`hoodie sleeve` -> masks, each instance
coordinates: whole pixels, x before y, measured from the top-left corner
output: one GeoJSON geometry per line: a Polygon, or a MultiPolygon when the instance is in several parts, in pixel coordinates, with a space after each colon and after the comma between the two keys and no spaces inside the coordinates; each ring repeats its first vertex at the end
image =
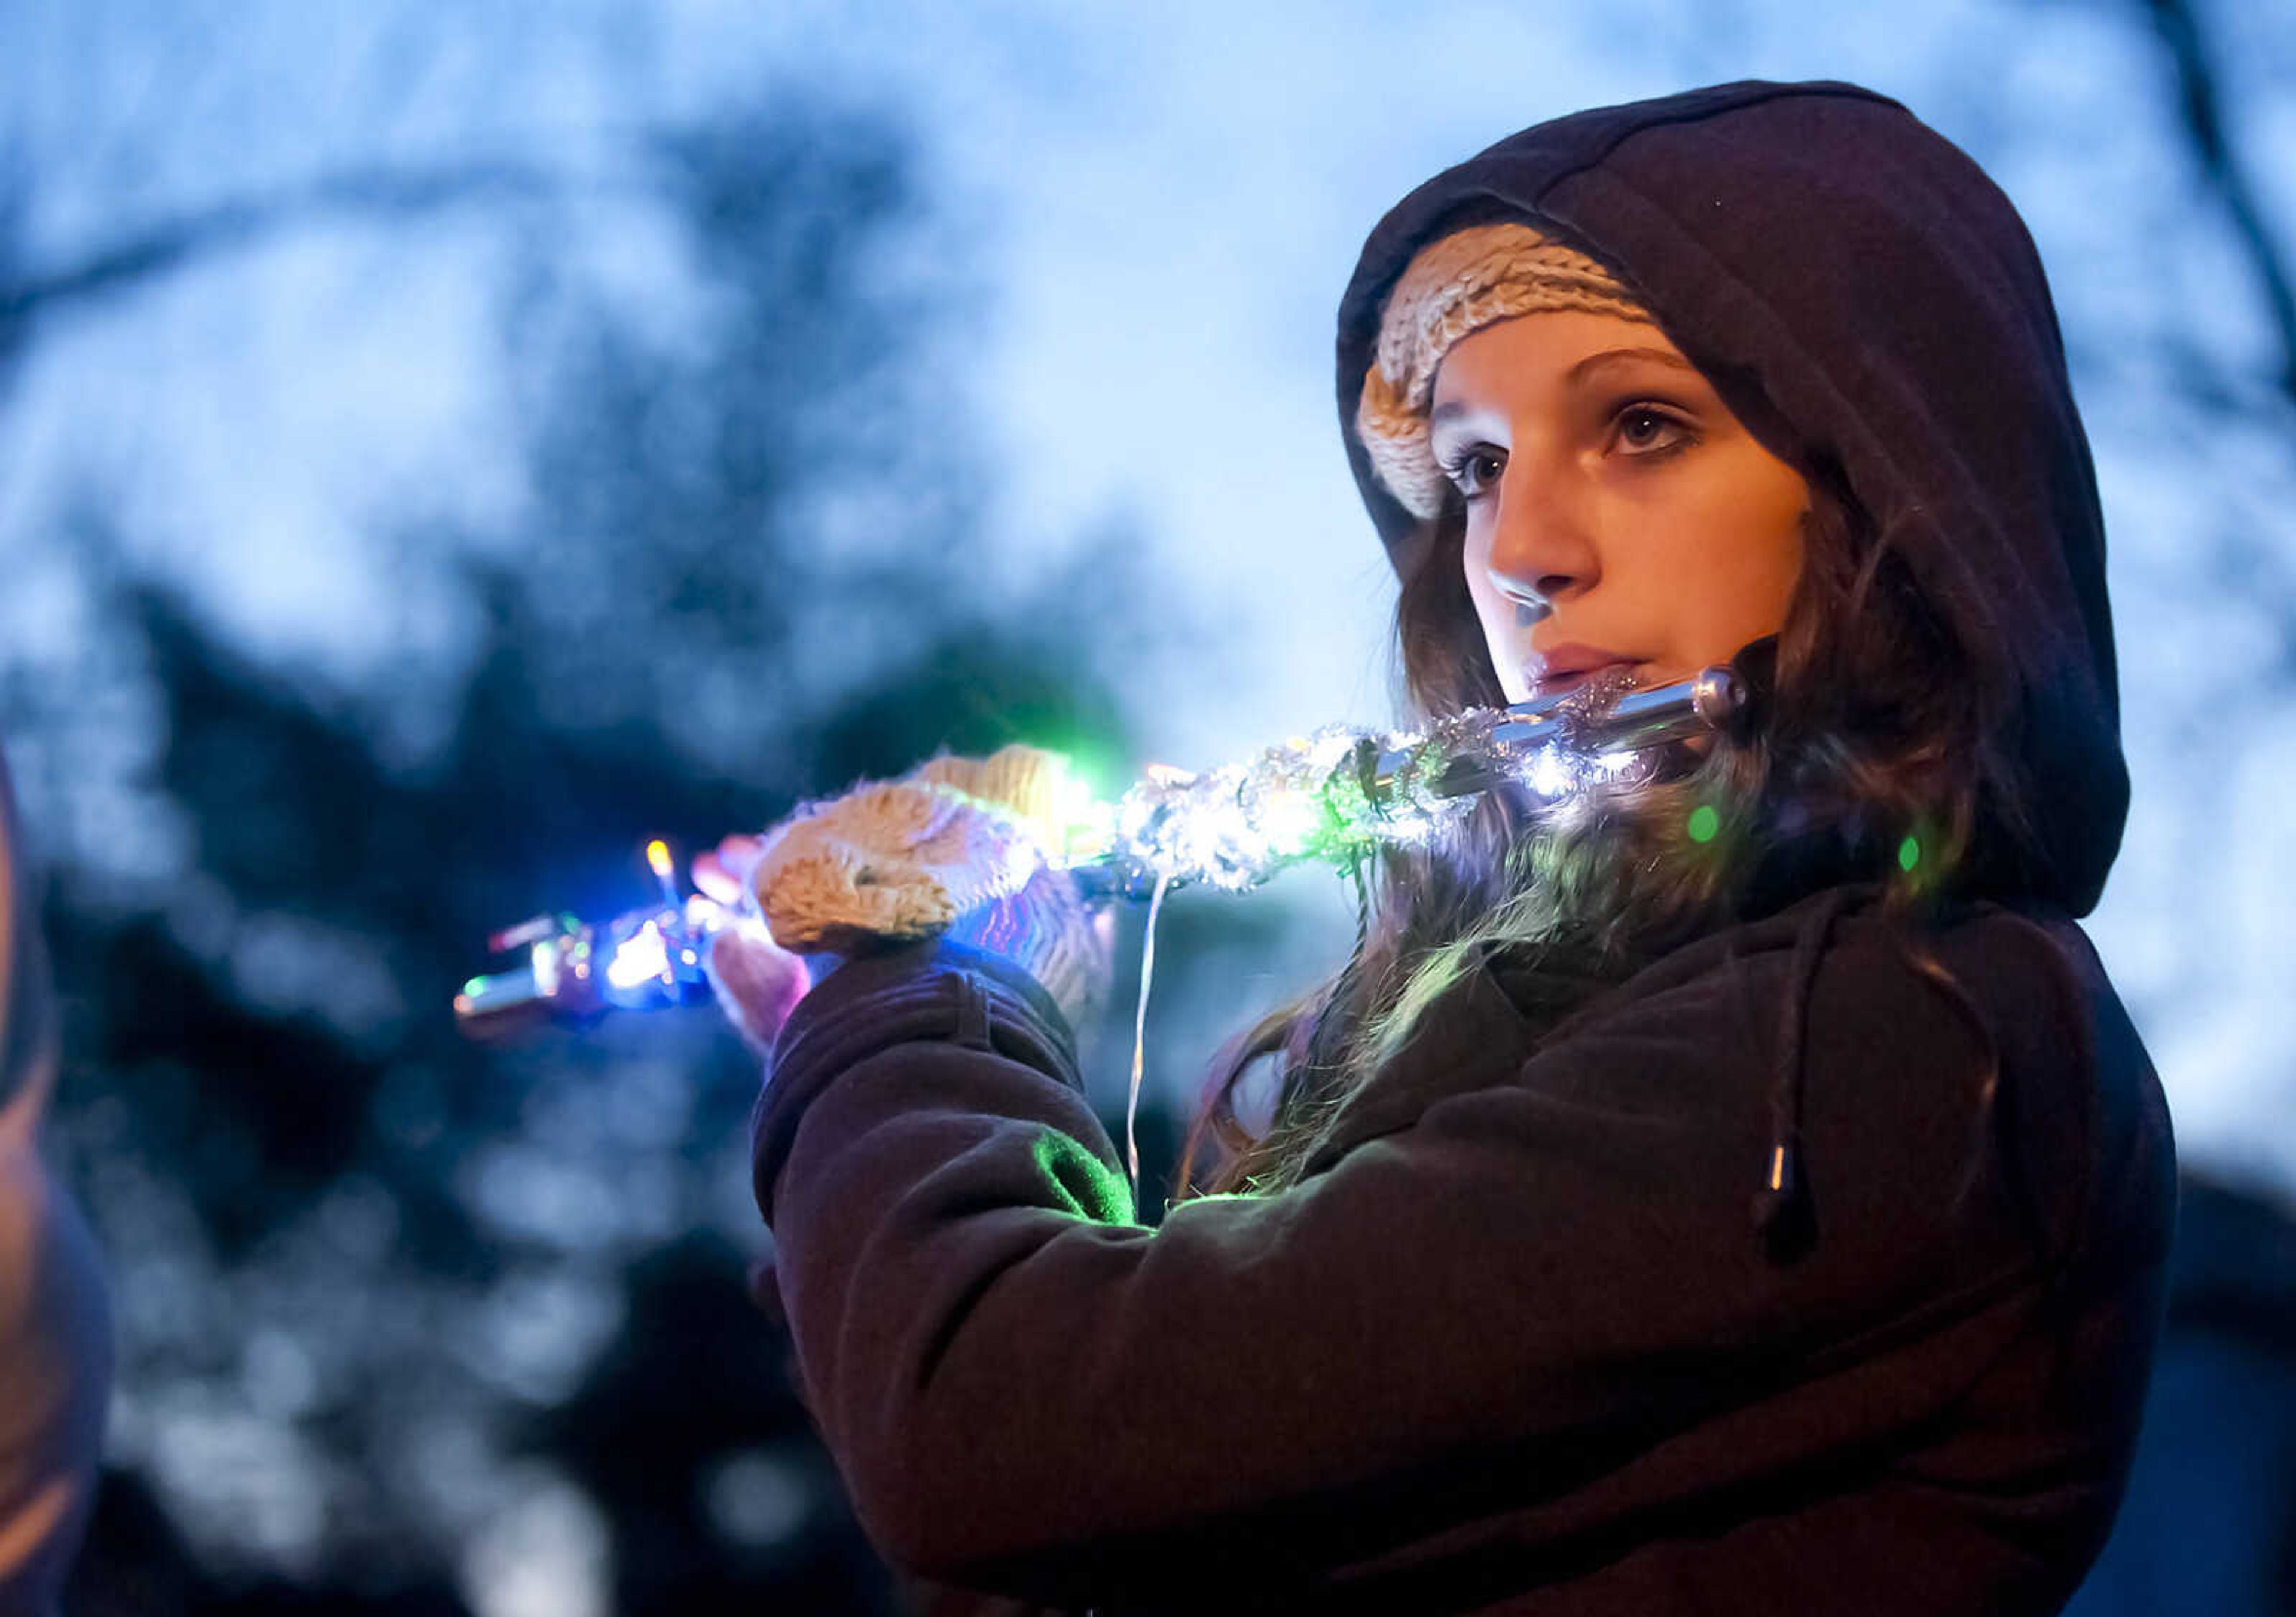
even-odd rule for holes
{"type": "Polygon", "coordinates": [[[37,1152],[37,1132],[56,1071],[53,1003],[13,846],[13,822],[4,775],[0,775],[0,1387],[7,1390],[0,1403],[0,1611],[52,1613],[86,1522],[94,1490],[111,1364],[110,1320],[96,1247],[70,1196],[47,1172],[37,1152]]]}
{"type": "MultiPolygon", "coordinates": [[[[1284,1194],[1185,1202],[1152,1230],[1136,1225],[1115,1153],[1080,1091],[1064,1032],[1027,982],[982,958],[914,951],[840,970],[792,1019],[756,1119],[756,1171],[804,1389],[866,1524],[892,1558],[934,1577],[1060,1602],[1177,1587],[1214,1563],[1291,1589],[1376,1577],[1446,1523],[1466,1536],[1503,1519],[1511,1551],[1568,1543],[1912,1429],[1962,1392],[2033,1322],[2047,1240],[2038,1240],[1989,1140],[1981,1101],[1995,1050],[1886,950],[1844,945],[1826,954],[1810,998],[1804,1136],[1825,1231],[1811,1256],[1777,1264],[1751,1234],[1773,1053],[1744,1011],[1786,992],[1784,951],[1732,960],[1635,998],[1525,1058],[1510,1006],[1488,975],[1468,978],[1433,1049],[1408,1046],[1380,1083],[1417,1094],[1325,1169],[1284,1194]]],[[[2012,939],[1991,978],[2023,998],[2043,1066],[2020,1082],[2082,1070],[2082,1013],[2012,939]]],[[[2046,1133],[2079,1132],[2078,1112],[2044,1098],[2030,1123],[2046,1133]]],[[[2077,1195],[2044,1214],[2077,1239],[2077,1195]]],[[[2073,1178],[2030,1163],[2047,1195],[2073,1178]]]]}

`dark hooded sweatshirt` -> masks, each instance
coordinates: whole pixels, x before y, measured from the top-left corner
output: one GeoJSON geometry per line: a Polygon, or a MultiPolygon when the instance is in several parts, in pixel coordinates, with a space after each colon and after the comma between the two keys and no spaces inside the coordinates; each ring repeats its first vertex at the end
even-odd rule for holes
{"type": "Polygon", "coordinates": [[[2017,1613],[2056,1610],[2103,1543],[2127,1470],[2154,1335],[2174,1198],[2166,1109],[2143,1049],[2079,927],[2116,848],[2125,799],[2095,487],[2039,265],[2008,203],[1966,159],[1892,103],[1847,86],[1742,85],[1583,115],[1528,130],[1414,192],[1374,233],[1341,313],[1340,400],[1368,504],[1393,547],[1413,525],[1366,474],[1350,427],[1382,296],[1418,246],[1466,213],[1535,216],[1613,264],[1771,446],[1815,448],[1892,534],[2013,692],[2010,740],[2036,828],[1979,891],[1915,927],[1882,916],[1867,886],[1829,886],[1677,949],[1539,1033],[1501,956],[1466,975],[1353,1102],[1298,1187],[1271,1196],[1200,1198],[1137,1227],[1116,1153],[1081,1094],[1068,1031],[1039,989],[1003,960],[944,945],[853,961],[813,991],[783,1031],[756,1120],[755,1169],[803,1388],[870,1532],[898,1564],[968,1590],[934,1609],[1373,1613],[2017,1613]],[[1800,1239],[1757,1232],[1756,1194],[1782,1138],[1802,1165],[1800,1239]]]}

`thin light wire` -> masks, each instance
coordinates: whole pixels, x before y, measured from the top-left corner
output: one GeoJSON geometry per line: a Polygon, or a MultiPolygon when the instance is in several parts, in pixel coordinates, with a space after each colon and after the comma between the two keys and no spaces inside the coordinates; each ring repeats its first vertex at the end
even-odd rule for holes
{"type": "Polygon", "coordinates": [[[1144,1069],[1144,1033],[1153,969],[1157,926],[1169,877],[1160,875],[1152,890],[1144,923],[1141,972],[1136,1010],[1135,1039],[1127,1113],[1127,1144],[1128,1165],[1136,1207],[1140,1196],[1140,1166],[1136,1129],[1137,1107],[1144,1069]]]}

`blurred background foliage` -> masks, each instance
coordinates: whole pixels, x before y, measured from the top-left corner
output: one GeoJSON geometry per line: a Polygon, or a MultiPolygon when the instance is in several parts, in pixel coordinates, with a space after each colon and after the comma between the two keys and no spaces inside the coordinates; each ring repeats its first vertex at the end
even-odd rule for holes
{"type": "MultiPolygon", "coordinates": [[[[516,532],[453,537],[482,627],[441,737],[410,759],[396,740],[389,690],[317,682],[263,664],[182,596],[124,560],[95,489],[72,519],[102,592],[87,648],[157,720],[146,788],[185,841],[182,867],[154,882],[53,866],[45,917],[67,1005],[71,1068],[58,1136],[111,1252],[123,1350],[113,1474],[76,1597],[86,1612],[317,1610],[561,1610],[563,1559],[594,1561],[617,1611],[885,1609],[885,1583],[846,1517],[743,1276],[762,1244],[743,1173],[755,1066],[711,1015],[666,1016],[490,1050],[460,1039],[444,1010],[488,932],[512,918],[571,902],[602,914],[645,900],[640,845],[659,833],[692,850],[858,777],[1021,739],[1125,752],[1125,717],[1094,636],[1139,570],[1106,539],[1029,592],[988,594],[970,579],[980,453],[921,354],[956,316],[947,273],[912,284],[931,220],[898,127],[786,96],[773,114],[647,136],[642,156],[706,314],[668,338],[559,268],[554,200],[528,201],[501,315],[521,383],[529,499],[516,532]]],[[[32,805],[64,801],[87,688],[20,680],[5,713],[32,805]]]]}
{"type": "MultiPolygon", "coordinates": [[[[903,1597],[855,1529],[744,1275],[767,1247],[745,1182],[753,1064],[709,1013],[629,1018],[499,1049],[460,1040],[445,1009],[493,927],[548,908],[604,914],[644,899],[647,837],[691,851],[857,778],[1020,739],[1072,748],[1111,787],[1174,731],[1181,701],[1257,717],[1206,645],[1267,613],[1314,618],[1313,592],[1248,605],[1172,574],[1175,551],[1120,504],[1016,568],[1009,476],[978,359],[1005,318],[980,219],[952,200],[932,122],[863,78],[781,71],[669,116],[614,73],[546,139],[509,142],[486,113],[490,59],[545,74],[569,50],[642,59],[648,10],[605,5],[575,26],[504,6],[494,59],[399,11],[366,31],[274,11],[266,108],[224,94],[223,29],[127,4],[84,27],[62,6],[18,20],[19,127],[0,135],[0,437],[20,454],[67,433],[29,381],[45,363],[119,370],[116,397],[141,397],[147,352],[90,339],[127,308],[178,304],[188,344],[253,342],[235,314],[292,294],[298,255],[358,241],[374,310],[441,303],[435,263],[459,261],[473,372],[514,428],[493,450],[498,496],[399,481],[360,512],[355,553],[300,535],[201,532],[127,474],[157,445],[91,426],[64,484],[0,506],[13,586],[0,606],[0,731],[47,886],[45,917],[66,1007],[68,1066],[52,1144],[109,1251],[121,1352],[106,1486],[72,1606],[84,1613],[897,1612],[903,1597]],[[266,635],[245,607],[315,567],[353,579],[341,617],[266,635]],[[458,89],[445,143],[398,138],[440,76],[458,89]],[[238,162],[186,185],[177,139],[191,128],[238,162]]],[[[2223,109],[2222,66],[2289,63],[2279,33],[2163,1],[1955,9],[1967,37],[1915,54],[1972,129],[2007,117],[1965,75],[2021,27],[2043,40],[2075,12],[2158,76],[2158,163],[2220,227],[2211,248],[2258,314],[2238,344],[2178,326],[2116,343],[2110,294],[2055,264],[2107,484],[2144,609],[2253,615],[2259,704],[2296,678],[2296,551],[2273,503],[2296,448],[2296,331],[2277,211],[2292,187],[2223,109]],[[2109,453],[2128,422],[2226,477],[2194,545],[2147,547],[2149,494],[2109,453]]],[[[2082,1613],[2296,1611],[2296,1245],[2278,1188],[2238,1172],[2190,1187],[2172,1329],[2131,1507],[2082,1613]]],[[[1175,902],[1166,919],[1143,1130],[1152,1215],[1185,1102],[1210,1043],[1332,956],[1334,900],[1175,902]]],[[[2156,641],[2130,706],[2136,762],[2237,780],[2253,738],[2185,688],[2152,697],[2156,641]]],[[[1565,42],[1633,94],[1726,76],[1751,13],[1713,5],[1661,41],[1565,42]]],[[[309,474],[357,485],[366,425],[440,408],[451,384],[353,346],[340,459],[309,474]]],[[[2198,971],[2206,902],[2159,911],[2156,951],[2114,968],[2166,1016],[2198,971]]],[[[168,429],[221,478],[257,478],[246,400],[217,396],[168,429]]],[[[2123,885],[2167,892],[2206,821],[2185,819],[2135,839],[2123,885]]],[[[1119,982],[1095,1048],[1094,1091],[1119,1131],[1132,983],[1119,982]]],[[[1236,437],[1194,422],[1132,448],[1149,472],[1236,437]]],[[[1063,71],[1061,37],[1009,12],[981,32],[1063,71]]],[[[2051,209],[2113,204],[2019,191],[2047,246],[2051,209]]]]}

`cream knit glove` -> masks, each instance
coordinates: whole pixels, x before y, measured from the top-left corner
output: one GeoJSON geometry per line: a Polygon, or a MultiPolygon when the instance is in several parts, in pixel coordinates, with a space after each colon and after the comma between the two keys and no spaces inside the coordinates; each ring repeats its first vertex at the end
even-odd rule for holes
{"type": "Polygon", "coordinates": [[[1059,760],[1049,754],[1016,744],[984,760],[939,757],[897,781],[865,784],[837,799],[807,807],[772,832],[749,880],[750,896],[780,946],[793,952],[844,954],[943,934],[1010,958],[1037,978],[1078,1025],[1106,991],[1109,946],[1067,873],[1048,864],[1043,849],[1057,843],[1059,760]]]}

